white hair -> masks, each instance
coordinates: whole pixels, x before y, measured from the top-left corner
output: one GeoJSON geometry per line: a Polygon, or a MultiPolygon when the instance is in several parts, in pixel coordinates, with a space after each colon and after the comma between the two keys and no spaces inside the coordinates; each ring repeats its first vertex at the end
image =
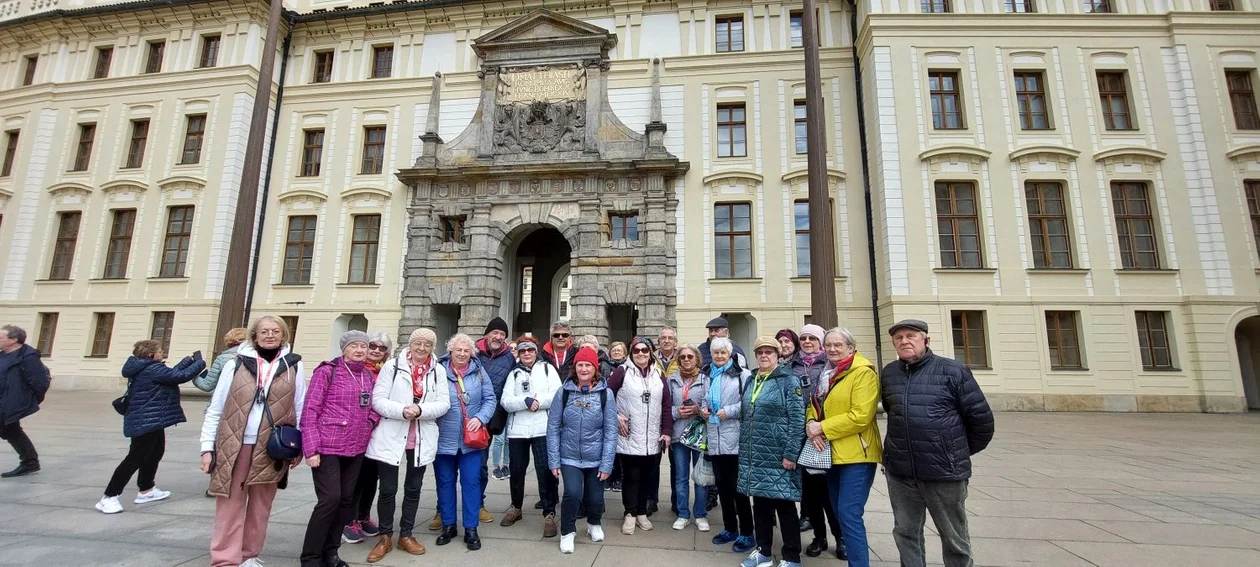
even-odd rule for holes
{"type": "Polygon", "coordinates": [[[839,335],[842,340],[852,348],[857,349],[857,343],[852,333],[846,328],[836,327],[827,331],[824,337],[824,344],[827,338],[833,334],[839,335]]]}
{"type": "Polygon", "coordinates": [[[728,338],[722,337],[716,337],[710,340],[710,352],[718,350],[723,350],[733,354],[734,349],[733,343],[728,338]]]}
{"type": "Polygon", "coordinates": [[[386,334],[382,332],[368,333],[369,344],[374,343],[382,344],[392,351],[393,347],[392,339],[386,334]]]}
{"type": "Polygon", "coordinates": [[[457,333],[449,339],[446,345],[447,350],[453,350],[456,345],[462,343],[466,343],[470,349],[475,350],[475,343],[469,335],[462,333],[457,333]]]}

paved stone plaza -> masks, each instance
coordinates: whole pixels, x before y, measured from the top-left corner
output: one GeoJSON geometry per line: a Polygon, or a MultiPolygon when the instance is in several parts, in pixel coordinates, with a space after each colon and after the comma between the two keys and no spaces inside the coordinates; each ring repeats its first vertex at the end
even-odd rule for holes
{"type": "MultiPolygon", "coordinates": [[[[1003,413],[997,415],[998,434],[989,449],[977,459],[969,502],[974,550],[979,565],[1260,565],[1260,415],[1003,413]]],[[[42,473],[0,482],[0,565],[207,565],[213,501],[203,496],[206,479],[197,469],[197,438],[204,399],[189,399],[184,405],[191,422],[168,430],[167,448],[157,485],[174,493],[168,501],[136,506],[134,482],[123,494],[125,513],[107,517],[93,509],[113,468],[126,452],[120,417],[111,410],[107,393],[52,391],[43,411],[23,423],[41,451],[42,473]]],[[[416,533],[429,552],[419,559],[394,550],[380,565],[473,561],[480,565],[658,565],[735,566],[741,557],[709,544],[711,534],[670,530],[671,514],[657,514],[655,530],[626,537],[618,531],[619,493],[606,493],[613,519],[605,522],[608,541],[598,546],[579,536],[576,554],[561,557],[555,540],[542,540],[540,517],[532,508],[536,493],[530,482],[526,520],[511,528],[483,525],[484,550],[470,554],[459,541],[438,548],[426,528],[416,533]]],[[[276,501],[264,559],[268,566],[296,566],[305,524],[314,502],[309,470],[303,465],[276,501]]],[[[889,565],[897,563],[890,510],[882,480],[878,478],[865,515],[875,558],[889,565]]],[[[508,504],[508,482],[491,480],[487,503],[498,519],[508,504]]],[[[432,474],[425,478],[420,523],[427,525],[434,503],[432,474]]],[[[370,544],[343,545],[342,558],[362,566],[370,544]]],[[[9,470],[17,461],[7,445],[0,454],[0,469],[9,470]]],[[[805,566],[841,565],[828,557],[805,560],[805,566]]],[[[940,559],[939,542],[929,533],[930,558],[940,559]]]]}

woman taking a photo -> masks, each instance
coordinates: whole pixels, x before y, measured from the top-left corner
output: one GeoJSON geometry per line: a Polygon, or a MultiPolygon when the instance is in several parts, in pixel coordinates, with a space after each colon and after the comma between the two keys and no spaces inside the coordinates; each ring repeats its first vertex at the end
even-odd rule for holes
{"type": "Polygon", "coordinates": [[[368,335],[361,331],[351,330],[340,337],[341,356],[320,364],[313,373],[301,421],[302,448],[312,472],[317,502],[307,526],[301,558],[303,567],[340,567],[347,564],[338,557],[344,527],[353,519],[355,509],[355,488],[370,436],[380,418],[372,409],[373,378],[365,363],[368,349],[368,335]]]}
{"type": "Polygon", "coordinates": [[[224,349],[219,355],[215,357],[206,373],[197,377],[193,381],[194,386],[204,392],[214,392],[225,364],[236,357],[239,345],[246,341],[247,329],[243,328],[235,328],[228,331],[223,337],[224,349]]]}
{"type": "Polygon", "coordinates": [[[863,518],[864,509],[882,453],[882,446],[876,418],[876,407],[880,397],[879,378],[873,363],[857,351],[855,337],[846,329],[836,328],[826,333],[824,344],[828,362],[807,405],[806,435],[819,451],[829,442],[833,466],[826,473],[831,506],[839,516],[849,565],[863,567],[869,565],[869,550],[863,518]]]}
{"type": "Polygon", "coordinates": [[[801,499],[801,479],[796,463],[804,443],[804,410],[799,379],[784,366],[779,364],[779,343],[768,337],[760,337],[753,348],[757,364],[752,382],[745,389],[741,424],[739,462],[739,492],[752,497],[757,548],[741,563],[741,567],[769,567],[773,564],[772,553],[775,516],[783,538],[781,567],[799,567],[801,549],[799,523],[796,504],[801,499]]]}
{"type": "Polygon", "coordinates": [[[543,513],[543,537],[556,537],[558,530],[555,515],[558,493],[557,480],[549,469],[547,459],[547,429],[549,410],[553,399],[562,386],[557,370],[538,356],[539,344],[533,337],[523,336],[517,340],[516,353],[519,363],[509,374],[503,392],[502,406],[509,413],[506,434],[509,452],[511,505],[500,525],[507,527],[521,520],[526,476],[532,453],[543,513]]]}
{"type": "Polygon", "coordinates": [[[575,356],[574,376],[555,395],[548,413],[547,434],[548,464],[555,479],[563,476],[565,492],[562,505],[560,551],[565,554],[573,553],[579,504],[586,504],[587,532],[593,542],[602,542],[604,538],[601,522],[604,506],[602,483],[610,474],[617,445],[618,416],[613,395],[609,393],[598,371],[598,357],[592,349],[580,349],[575,356]]]}
{"type": "MultiPolygon", "coordinates": [[[[211,538],[211,563],[212,567],[261,566],[258,558],[264,546],[272,506],[279,484],[287,481],[287,469],[268,455],[266,448],[274,425],[297,426],[301,418],[307,383],[300,356],[289,351],[289,327],[278,316],[262,315],[249,326],[247,341],[238,347],[237,357],[225,363],[205,417],[201,434],[201,469],[212,476],[208,493],[216,497],[214,526],[211,538]]],[[[288,463],[292,469],[302,462],[299,457],[288,463]]]]}
{"type": "Polygon", "coordinates": [[[493,415],[497,405],[493,385],[490,378],[474,356],[475,344],[469,336],[463,333],[452,336],[447,344],[448,352],[438,360],[446,372],[451,409],[438,420],[439,435],[437,456],[434,464],[438,487],[438,502],[443,530],[436,541],[437,545],[446,545],[457,536],[457,505],[462,500],[462,524],[465,530],[464,541],[468,549],[474,551],[482,548],[478,532],[479,512],[483,505],[480,479],[484,453],[489,446],[490,436],[485,427],[493,415]],[[460,497],[456,495],[456,482],[460,485],[460,497]]]}
{"type": "MultiPolygon", "coordinates": [[[[728,338],[716,337],[710,341],[711,362],[700,370],[709,380],[701,415],[707,420],[707,454],[712,465],[723,517],[723,530],[711,539],[716,546],[733,542],[732,551],[746,554],[755,547],[752,510],[748,496],[738,491],[742,397],[751,374],[740,366],[733,354],[733,345],[728,338]]],[[[680,365],[691,352],[681,352],[678,356],[680,365]]]]}
{"type": "Polygon", "coordinates": [[[661,453],[668,448],[673,427],[669,391],[653,358],[651,342],[642,337],[637,337],[630,342],[630,361],[615,370],[608,380],[608,387],[617,398],[619,428],[618,451],[622,461],[623,503],[625,507],[622,534],[632,535],[637,528],[650,531],[653,527],[647,516],[649,497],[656,493],[659,482],[661,453]]]}
{"type": "Polygon", "coordinates": [[[437,339],[434,331],[422,328],[411,332],[407,350],[386,361],[382,368],[373,391],[372,406],[382,419],[372,434],[365,456],[377,466],[380,479],[380,492],[378,504],[379,532],[378,542],[366,558],[369,563],[378,562],[392,550],[393,523],[400,468],[405,466],[402,512],[397,548],[413,555],[425,554],[426,549],[413,536],[423,478],[427,467],[436,457],[439,433],[436,421],[450,410],[448,382],[444,367],[437,363],[432,353],[437,339]]]}
{"type": "Polygon", "coordinates": [[[696,424],[704,424],[707,419],[703,413],[709,381],[701,372],[698,348],[686,344],[680,350],[680,355],[692,355],[678,361],[679,369],[669,376],[668,382],[672,406],[673,429],[672,462],[674,463],[672,485],[678,508],[678,518],[672,526],[674,530],[683,530],[694,518],[698,531],[705,532],[710,531],[706,508],[707,496],[707,486],[694,485],[694,505],[689,507],[689,487],[692,466],[703,457],[703,452],[680,442],[685,431],[696,424]]]}
{"type": "Polygon", "coordinates": [[[131,440],[129,452],[115,470],[96,508],[103,513],[112,514],[124,511],[118,499],[125,486],[138,469],[137,487],[139,491],[133,502],[139,504],[161,500],[170,496],[170,492],[155,487],[156,471],[165,451],[165,429],[186,421],[180,402],[180,384],[190,381],[206,367],[199,351],[184,359],[172,369],[163,363],[162,344],[154,340],[142,340],[135,343],[132,355],[123,366],[122,375],[128,379],[128,406],[123,418],[123,434],[131,440]]]}

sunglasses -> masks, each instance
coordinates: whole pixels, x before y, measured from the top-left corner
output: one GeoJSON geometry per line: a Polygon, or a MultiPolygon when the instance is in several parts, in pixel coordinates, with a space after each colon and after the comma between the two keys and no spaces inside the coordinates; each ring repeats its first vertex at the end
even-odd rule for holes
{"type": "Polygon", "coordinates": [[[696,358],[695,355],[687,354],[683,355],[679,355],[678,359],[683,360],[691,360],[696,358]]]}
{"type": "Polygon", "coordinates": [[[637,354],[646,354],[651,352],[650,349],[646,348],[636,348],[632,350],[632,353],[637,354]]]}
{"type": "Polygon", "coordinates": [[[532,346],[524,347],[519,347],[516,349],[518,353],[529,352],[536,352],[536,348],[531,345],[532,346]]]}
{"type": "Polygon", "coordinates": [[[766,356],[777,355],[776,351],[765,349],[767,350],[757,350],[755,354],[758,356],[766,356]]]}
{"type": "Polygon", "coordinates": [[[385,352],[389,350],[387,346],[384,345],[374,344],[368,346],[368,350],[379,351],[385,352]]]}
{"type": "Polygon", "coordinates": [[[567,338],[571,336],[569,333],[553,333],[551,338],[567,338]]]}

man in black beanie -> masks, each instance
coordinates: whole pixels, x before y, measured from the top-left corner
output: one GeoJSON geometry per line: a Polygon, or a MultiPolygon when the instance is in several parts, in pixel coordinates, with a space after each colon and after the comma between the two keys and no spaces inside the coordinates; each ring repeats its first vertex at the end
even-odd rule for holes
{"type": "MultiPolygon", "coordinates": [[[[506,423],[507,413],[498,402],[502,399],[504,387],[509,374],[516,365],[516,359],[507,345],[508,325],[501,317],[495,317],[486,326],[483,338],[476,342],[476,357],[493,383],[496,401],[496,412],[487,427],[492,435],[501,435],[506,423]]],[[[484,451],[481,476],[482,501],[485,502],[485,491],[488,485],[489,475],[488,466],[490,451],[484,451]]],[[[493,517],[484,506],[480,512],[480,522],[494,522],[493,517]]]]}

